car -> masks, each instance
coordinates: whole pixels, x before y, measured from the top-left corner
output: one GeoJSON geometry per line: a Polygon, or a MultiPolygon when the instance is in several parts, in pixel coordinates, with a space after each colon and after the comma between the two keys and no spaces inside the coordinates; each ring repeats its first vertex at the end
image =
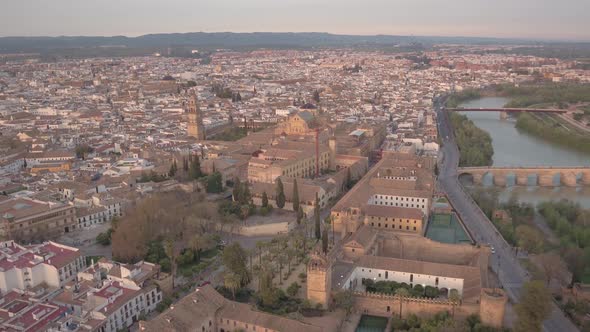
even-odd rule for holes
{"type": "Polygon", "coordinates": [[[496,253],[495,249],[492,245],[491,247],[491,253],[494,254],[496,253]]]}
{"type": "Polygon", "coordinates": [[[198,287],[203,287],[207,285],[209,285],[212,283],[208,281],[204,281],[198,285],[200,286],[198,287]]]}

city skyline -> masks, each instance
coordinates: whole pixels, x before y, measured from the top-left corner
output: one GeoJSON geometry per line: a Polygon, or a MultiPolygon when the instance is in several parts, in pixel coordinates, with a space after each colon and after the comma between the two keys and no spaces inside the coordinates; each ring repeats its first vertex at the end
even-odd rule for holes
{"type": "Polygon", "coordinates": [[[223,0],[212,3],[201,3],[185,0],[174,0],[166,2],[129,0],[123,1],[106,0],[99,3],[80,3],[70,0],[57,0],[48,3],[36,0],[0,3],[0,36],[111,36],[115,35],[136,36],[155,33],[214,32],[325,32],[336,34],[369,35],[461,36],[551,40],[590,41],[590,25],[587,20],[590,3],[577,0],[569,0],[562,2],[524,0],[517,3],[505,0],[495,2],[456,0],[450,4],[432,0],[410,1],[406,0],[396,1],[371,0],[360,3],[348,0],[336,2],[330,0],[310,1],[287,1],[254,0],[246,2],[223,0]]]}

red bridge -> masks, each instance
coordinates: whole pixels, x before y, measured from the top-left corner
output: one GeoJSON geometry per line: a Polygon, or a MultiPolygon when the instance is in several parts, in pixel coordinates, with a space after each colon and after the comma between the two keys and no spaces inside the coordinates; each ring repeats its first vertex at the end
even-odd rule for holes
{"type": "Polygon", "coordinates": [[[515,112],[524,112],[545,113],[553,113],[558,114],[568,112],[564,109],[546,109],[524,108],[446,108],[446,110],[451,111],[471,111],[494,112],[508,112],[506,113],[515,112]]]}

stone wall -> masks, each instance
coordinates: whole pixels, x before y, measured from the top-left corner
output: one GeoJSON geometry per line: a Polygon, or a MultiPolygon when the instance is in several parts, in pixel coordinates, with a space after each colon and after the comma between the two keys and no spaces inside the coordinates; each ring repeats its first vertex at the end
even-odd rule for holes
{"type": "MultiPolygon", "coordinates": [[[[445,300],[441,300],[422,298],[404,298],[401,304],[401,312],[403,319],[410,314],[415,314],[420,317],[430,317],[445,310],[453,314],[453,310],[456,318],[464,318],[472,314],[479,314],[479,304],[475,303],[464,303],[453,306],[451,302],[445,300]]],[[[400,297],[394,296],[368,293],[354,292],[354,307],[356,312],[361,313],[378,316],[389,317],[400,314],[400,297]]]]}
{"type": "Polygon", "coordinates": [[[242,226],[236,229],[236,233],[245,236],[257,236],[270,235],[285,234],[294,228],[295,222],[279,222],[277,223],[273,223],[258,225],[246,226],[242,226]]]}

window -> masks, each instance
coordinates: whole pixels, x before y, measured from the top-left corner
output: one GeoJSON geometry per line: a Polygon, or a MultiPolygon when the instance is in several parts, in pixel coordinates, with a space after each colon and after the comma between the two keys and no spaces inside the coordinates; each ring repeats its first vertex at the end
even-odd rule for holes
{"type": "Polygon", "coordinates": [[[391,310],[390,306],[387,306],[387,312],[390,312],[391,310]]]}
{"type": "Polygon", "coordinates": [[[438,287],[439,283],[439,279],[440,278],[436,277],[435,282],[435,286],[438,287]]]}
{"type": "Polygon", "coordinates": [[[410,277],[410,282],[413,282],[413,274],[411,274],[410,277]]]}
{"type": "Polygon", "coordinates": [[[388,279],[388,271],[385,271],[385,279],[388,279]]]}

